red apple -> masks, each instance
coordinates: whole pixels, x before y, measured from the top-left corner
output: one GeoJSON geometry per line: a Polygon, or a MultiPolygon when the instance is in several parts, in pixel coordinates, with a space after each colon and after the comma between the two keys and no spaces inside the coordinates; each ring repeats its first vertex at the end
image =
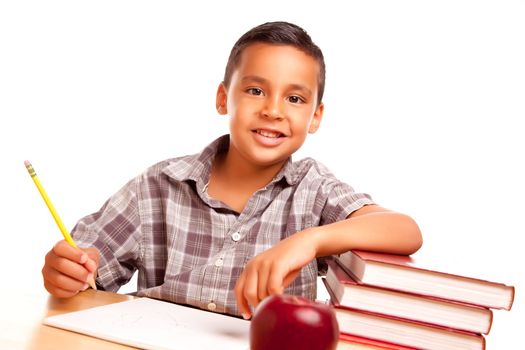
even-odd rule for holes
{"type": "Polygon", "coordinates": [[[333,310],[330,306],[318,303],[302,297],[287,295],[276,295],[265,298],[256,309],[250,325],[250,350],[292,350],[296,349],[307,350],[331,350],[336,349],[339,336],[339,330],[338,323],[333,310]]]}

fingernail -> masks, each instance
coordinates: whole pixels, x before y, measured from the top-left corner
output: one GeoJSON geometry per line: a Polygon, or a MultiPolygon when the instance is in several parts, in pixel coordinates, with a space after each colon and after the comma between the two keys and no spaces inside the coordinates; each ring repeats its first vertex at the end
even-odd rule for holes
{"type": "Polygon", "coordinates": [[[93,277],[93,273],[89,273],[87,276],[86,282],[88,282],[92,281],[94,276],[93,277]]]}
{"type": "Polygon", "coordinates": [[[243,319],[247,320],[250,319],[250,315],[246,313],[242,313],[242,315],[243,319]]]}
{"type": "Polygon", "coordinates": [[[88,289],[89,285],[86,283],[85,283],[81,290],[82,291],[84,291],[88,289]]]}
{"type": "Polygon", "coordinates": [[[88,258],[87,254],[84,253],[80,258],[80,264],[83,264],[87,262],[88,258]]]}

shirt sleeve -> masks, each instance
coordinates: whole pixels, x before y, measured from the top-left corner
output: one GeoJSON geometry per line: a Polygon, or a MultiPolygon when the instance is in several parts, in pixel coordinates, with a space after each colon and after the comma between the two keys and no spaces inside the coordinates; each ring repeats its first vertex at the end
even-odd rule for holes
{"type": "MultiPolygon", "coordinates": [[[[324,199],[318,202],[321,204],[320,213],[320,225],[325,225],[346,219],[350,214],[366,205],[375,204],[369,194],[355,192],[351,186],[330,176],[328,180],[320,189],[320,197],[324,199]]],[[[326,274],[328,268],[327,261],[331,257],[321,257],[317,258],[318,274],[322,276],[326,274]]]]}
{"type": "Polygon", "coordinates": [[[367,205],[374,203],[369,194],[355,192],[351,186],[336,179],[332,179],[324,186],[321,189],[324,193],[325,200],[324,205],[321,211],[321,217],[320,224],[324,225],[343,220],[348,217],[351,213],[367,205]]]}
{"type": "Polygon", "coordinates": [[[96,282],[101,289],[109,291],[116,292],[120,286],[128,282],[139,265],[141,256],[140,221],[136,187],[136,181],[132,180],[106,202],[99,211],[83,218],[77,223],[72,232],[73,237],[79,246],[84,248],[91,247],[97,248],[100,253],[100,259],[96,282]]]}

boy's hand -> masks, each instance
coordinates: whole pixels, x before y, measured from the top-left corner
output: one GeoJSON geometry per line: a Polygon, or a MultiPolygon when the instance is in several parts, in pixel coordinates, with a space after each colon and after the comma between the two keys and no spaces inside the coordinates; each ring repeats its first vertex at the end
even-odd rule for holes
{"type": "Polygon", "coordinates": [[[316,258],[317,248],[312,236],[306,230],[295,234],[278,243],[278,244],[254,257],[248,262],[244,270],[241,274],[236,284],[235,292],[237,303],[244,318],[247,319],[251,317],[251,313],[249,305],[256,307],[266,296],[277,294],[281,294],[286,287],[298,276],[300,269],[316,258]]]}
{"type": "Polygon", "coordinates": [[[64,298],[71,297],[88,288],[88,281],[95,278],[99,262],[99,251],[95,248],[80,249],[70,246],[65,240],[61,240],[48,252],[45,258],[45,263],[42,272],[44,280],[44,285],[48,292],[57,297],[64,298]]]}

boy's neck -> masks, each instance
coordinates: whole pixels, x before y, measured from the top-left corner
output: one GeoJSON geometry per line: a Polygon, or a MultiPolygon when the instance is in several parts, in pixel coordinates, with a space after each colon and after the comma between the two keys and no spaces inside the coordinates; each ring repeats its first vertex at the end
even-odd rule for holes
{"type": "Polygon", "coordinates": [[[233,151],[228,150],[214,162],[214,170],[216,170],[216,175],[220,176],[222,179],[235,184],[246,184],[242,187],[247,187],[251,188],[255,191],[266,186],[274,178],[284,165],[286,161],[266,166],[257,165],[246,161],[242,156],[233,151]]]}
{"type": "Polygon", "coordinates": [[[207,189],[208,195],[226,204],[239,213],[243,211],[246,204],[255,192],[269,184],[283,166],[285,161],[267,166],[260,166],[247,162],[240,154],[228,151],[221,154],[217,154],[212,167],[207,189]]]}

